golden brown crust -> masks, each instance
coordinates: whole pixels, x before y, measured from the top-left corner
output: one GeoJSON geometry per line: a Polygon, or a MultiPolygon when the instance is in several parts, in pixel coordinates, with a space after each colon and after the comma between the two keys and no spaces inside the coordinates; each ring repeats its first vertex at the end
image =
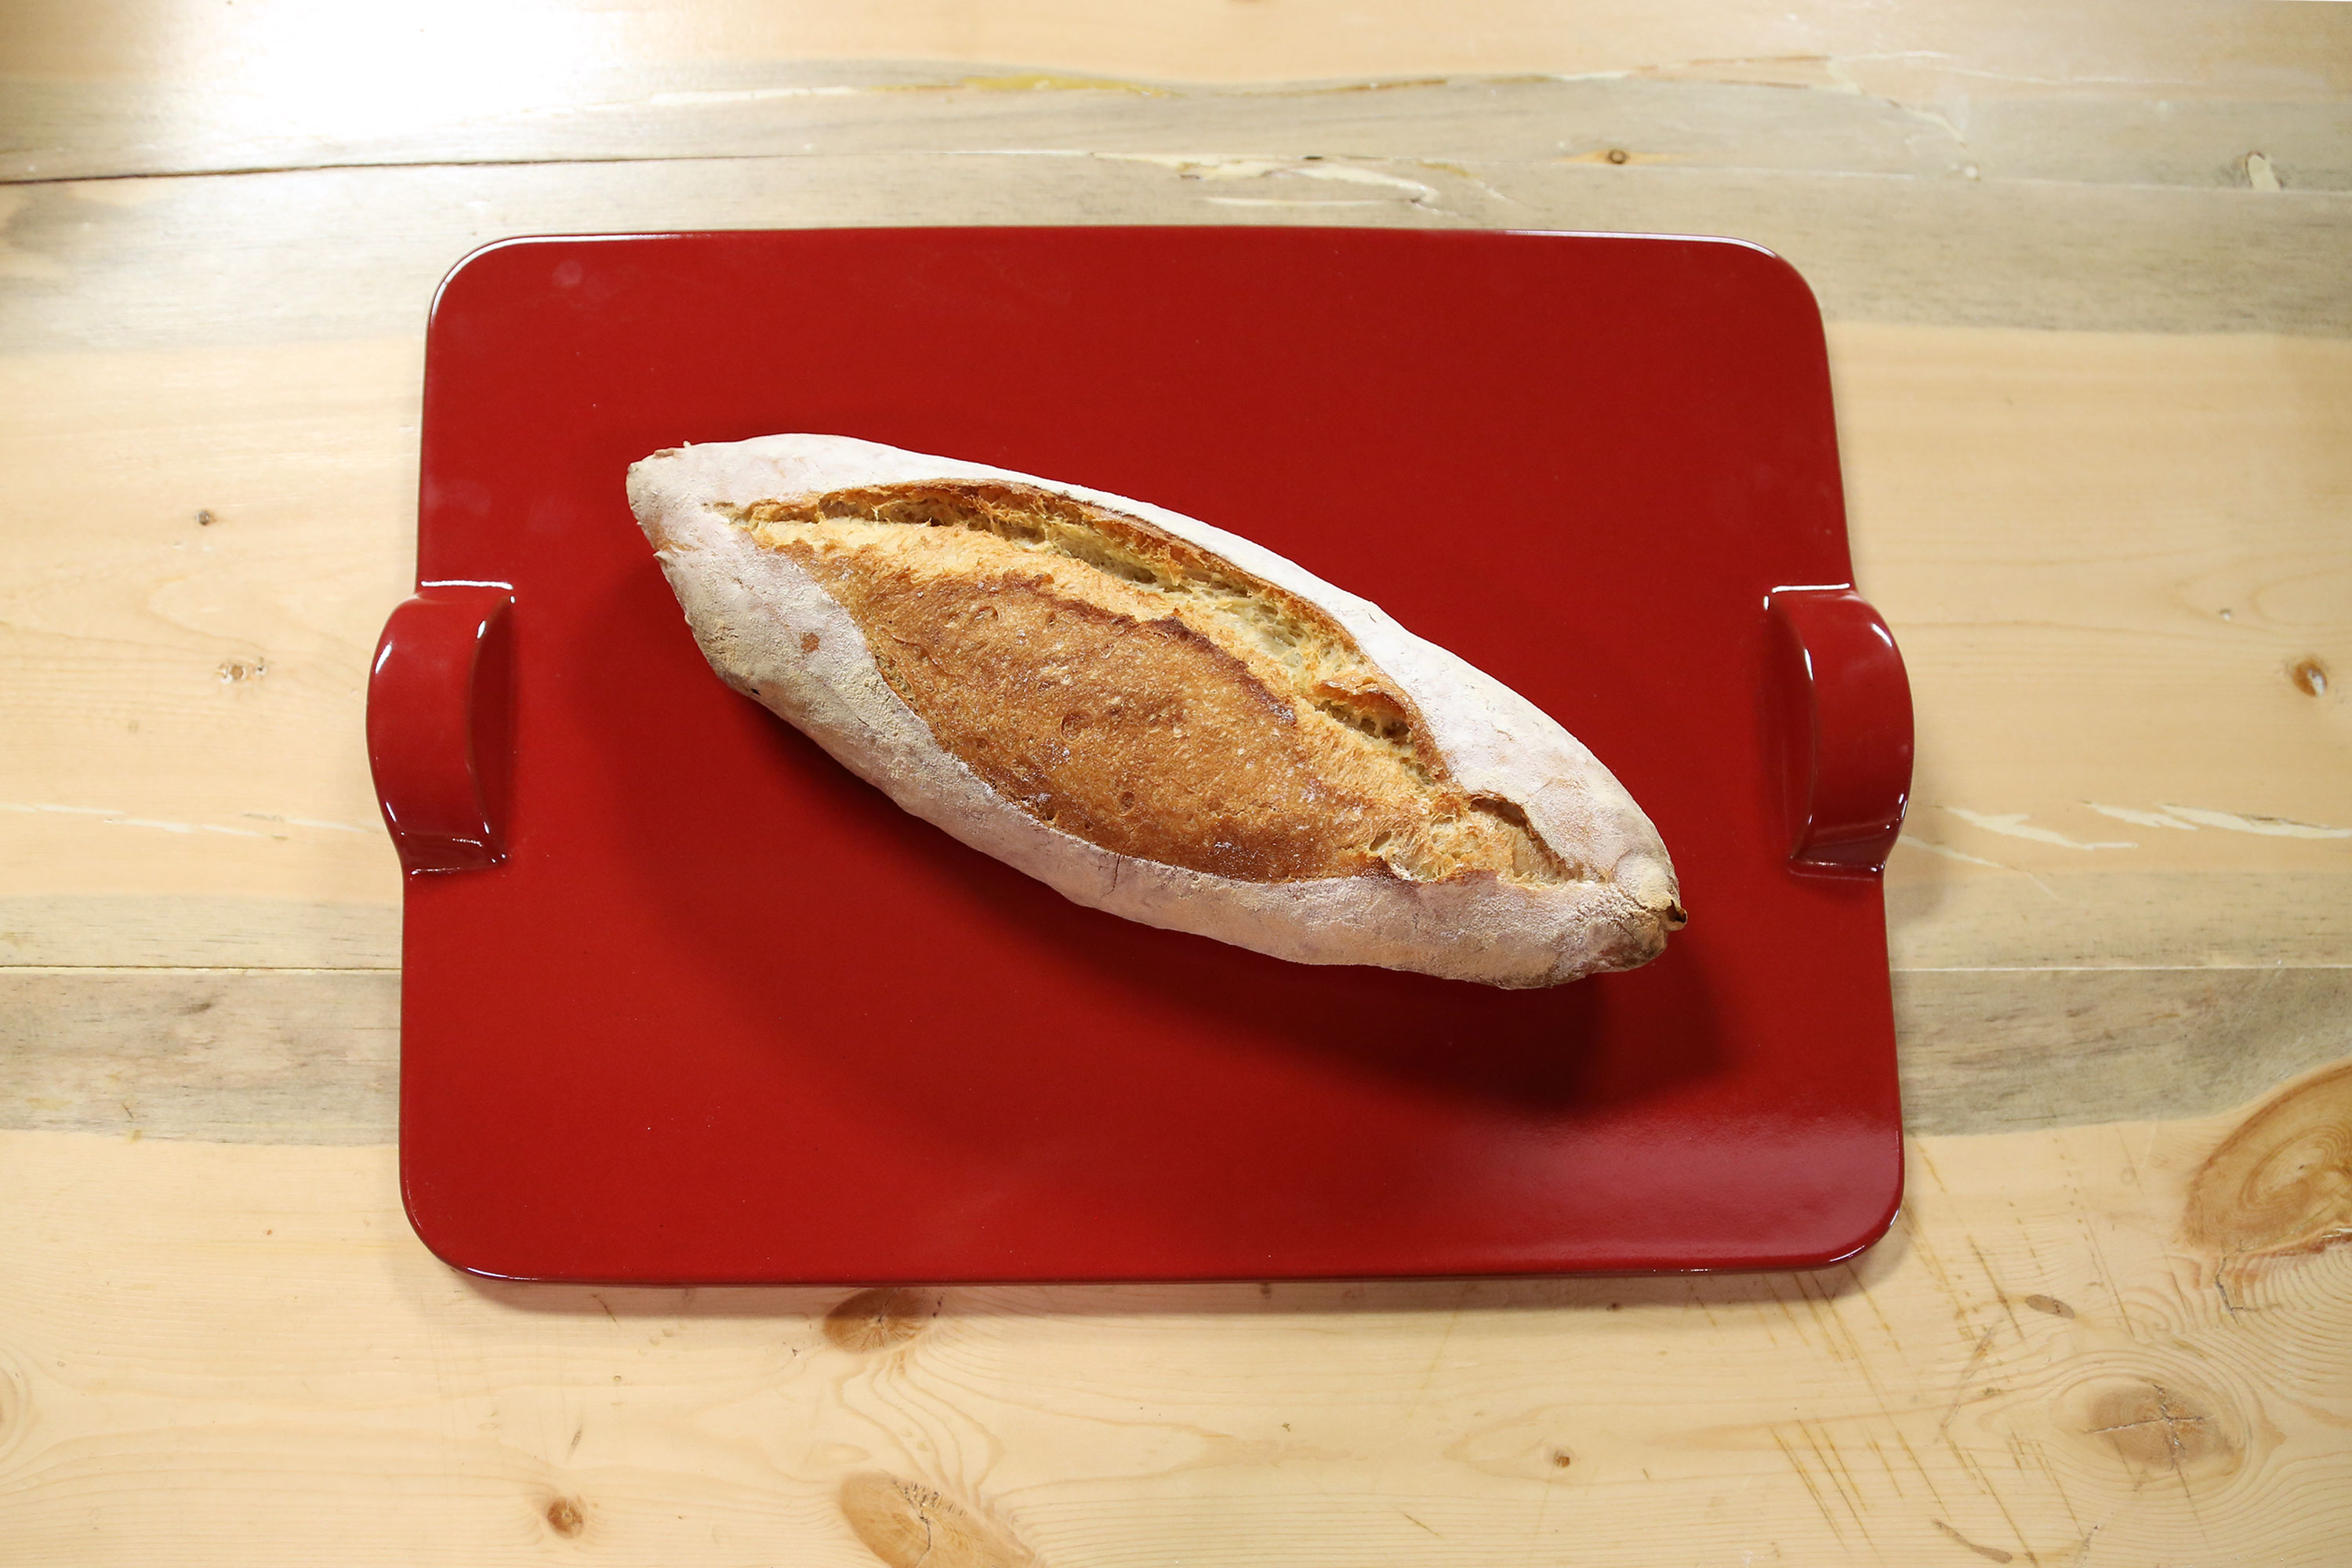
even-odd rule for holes
{"type": "Polygon", "coordinates": [[[910,574],[875,580],[835,558],[809,563],[860,624],[885,679],[929,726],[941,746],[962,758],[988,784],[1042,821],[1114,852],[1254,881],[1284,881],[1362,870],[1369,858],[1360,846],[1402,826],[1402,813],[1338,782],[1339,771],[1300,735],[1296,713],[1234,657],[1171,616],[1144,621],[1059,592],[1045,574],[939,580],[918,591],[910,574]]]}
{"type": "Polygon", "coordinates": [[[1000,795],[1038,820],[1118,854],[1247,881],[1276,883],[1374,873],[1425,880],[1480,873],[1535,883],[1570,875],[1513,807],[1455,788],[1417,710],[1326,612],[1138,519],[1017,485],[881,486],[743,508],[738,519],[761,544],[792,556],[835,596],[862,630],[881,675],[938,739],[1000,795]]]}
{"type": "MultiPolygon", "coordinates": [[[[793,724],[908,811],[1087,907],[1301,963],[1378,964],[1506,987],[1546,986],[1653,959],[1683,919],[1672,862],[1654,826],[1612,773],[1549,715],[1486,674],[1402,627],[1379,609],[1244,538],[1149,503],[1040,478],[835,436],[788,434],[676,450],[631,467],[627,493],[700,647],[719,677],[793,724]],[[1358,870],[1277,882],[1230,876],[1117,851],[1070,831],[1003,792],[1021,787],[1015,769],[984,779],[902,695],[945,649],[871,601],[861,623],[835,590],[851,571],[875,593],[926,606],[950,584],[1020,580],[1037,614],[1098,623],[1103,650],[1157,637],[1196,656],[1195,639],[1233,662],[1207,659],[1226,695],[1310,742],[1315,776],[1361,769],[1368,809],[1405,810],[1409,831],[1365,840],[1358,870]],[[888,619],[919,653],[883,635],[888,619]]],[[[1181,787],[1233,792],[1222,750],[1194,755],[1181,787]]],[[[982,695],[960,735],[1002,738],[1009,720],[982,695]]],[[[1160,852],[1205,864],[1218,848],[1174,832],[1160,852]]],[[[1086,783],[1048,751],[1036,773],[1047,786],[1086,783]]],[[[1093,782],[1091,832],[1115,838],[1118,817],[1099,811],[1106,781],[1093,782]]],[[[1294,853],[1291,868],[1353,857],[1355,845],[1294,853]]],[[[1067,721],[1072,709],[1041,700],[1029,719],[1067,721]]],[[[1040,721],[1019,732],[1032,748],[1054,743],[1040,721]]],[[[1286,869],[1278,855],[1260,856],[1265,874],[1286,869]]],[[[1161,765],[1158,755],[1127,758],[1129,768],[1161,765]]]]}

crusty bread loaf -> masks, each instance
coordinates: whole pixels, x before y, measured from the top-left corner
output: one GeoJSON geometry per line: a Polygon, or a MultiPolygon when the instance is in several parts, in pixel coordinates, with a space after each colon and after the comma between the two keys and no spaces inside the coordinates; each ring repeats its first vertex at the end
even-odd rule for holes
{"type": "Polygon", "coordinates": [[[787,719],[904,807],[1087,906],[1305,963],[1380,964],[1510,987],[1541,986],[1647,962],[1685,919],[1669,857],[1652,825],[1609,772],[1555,721],[1516,693],[1359,600],[1250,542],[1157,507],[1039,479],[842,437],[793,435],[658,452],[631,468],[627,494],[709,662],[724,680],[787,719]]]}

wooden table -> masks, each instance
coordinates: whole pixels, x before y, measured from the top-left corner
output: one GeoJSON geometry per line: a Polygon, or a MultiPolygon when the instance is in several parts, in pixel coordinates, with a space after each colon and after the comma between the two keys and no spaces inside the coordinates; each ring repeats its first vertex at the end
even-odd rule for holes
{"type": "Polygon", "coordinates": [[[871,5],[308,5],[266,0],[19,0],[1,16],[0,442],[7,475],[0,658],[0,1563],[2316,1563],[2351,1559],[2352,1008],[2352,19],[2342,7],[2085,8],[2039,22],[1993,5],[1702,5],[1643,19],[1580,1],[1176,0],[1126,16],[1082,0],[871,5]],[[1734,233],[1781,249],[1812,281],[1828,316],[1861,583],[1904,643],[1920,710],[1917,800],[1887,882],[1911,1146],[1910,1198],[1895,1234],[1847,1268],[1750,1278],[877,1291],[532,1289],[458,1277],[423,1252],[400,1215],[394,1152],[398,883],[360,744],[365,668],[378,626],[409,585],[423,313],[436,278],[475,243],[513,232],[1015,220],[1496,226],[1734,233]]]}

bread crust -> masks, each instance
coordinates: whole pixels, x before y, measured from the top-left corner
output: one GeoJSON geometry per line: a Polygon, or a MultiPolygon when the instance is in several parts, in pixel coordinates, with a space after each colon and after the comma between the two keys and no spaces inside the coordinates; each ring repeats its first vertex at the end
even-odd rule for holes
{"type": "MultiPolygon", "coordinates": [[[[661,451],[631,467],[627,494],[708,660],[724,680],[794,724],[903,807],[1091,908],[1309,963],[1369,963],[1513,988],[1547,985],[1648,962],[1685,920],[1670,858],[1654,826],[1604,765],[1540,709],[1450,653],[1411,635],[1378,608],[1252,542],[1162,508],[1047,479],[839,437],[788,435],[661,451]],[[761,520],[878,515],[881,498],[929,489],[950,494],[1049,496],[1113,539],[1185,558],[1351,644],[1364,668],[1340,683],[1348,713],[1396,710],[1391,748],[1431,792],[1477,804],[1479,829],[1522,844],[1518,870],[1486,845],[1486,861],[1430,874],[1427,863],[1381,858],[1335,809],[1290,821],[1266,778],[1353,781],[1353,753],[1318,717],[1305,725],[1258,651],[1139,610],[1104,573],[994,574],[985,552],[925,581],[939,597],[903,592],[887,602],[860,591],[879,568],[761,520]],[[1200,782],[1228,814],[1223,837],[1157,821],[1149,790],[1133,817],[1105,795],[1112,773],[1030,795],[1024,772],[991,755],[986,724],[961,713],[924,660],[944,616],[986,599],[1017,615],[1061,608],[1080,651],[1075,668],[1135,671],[1139,648],[1171,664],[1166,677],[1246,742],[1231,764],[1181,754],[1150,774],[1150,749],[1114,754],[1170,795],[1200,782]]],[[[1017,730],[1052,719],[1062,695],[1024,679],[982,718],[1017,730]]],[[[1385,800],[1376,782],[1330,798],[1385,800]]],[[[1092,723],[1100,702],[1060,714],[1092,723]]]]}

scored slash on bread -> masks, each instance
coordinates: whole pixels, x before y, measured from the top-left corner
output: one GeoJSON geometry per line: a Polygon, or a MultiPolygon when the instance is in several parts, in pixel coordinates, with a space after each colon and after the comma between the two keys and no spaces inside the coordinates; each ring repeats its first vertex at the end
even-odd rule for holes
{"type": "Polygon", "coordinates": [[[631,467],[627,495],[711,667],[909,811],[1087,906],[1303,963],[1377,964],[1509,987],[1543,986],[1648,962],[1685,919],[1665,846],[1630,795],[1582,744],[1527,700],[1359,599],[1244,539],[1146,503],[1016,473],[839,437],[787,435],[660,451],[631,467]]]}

